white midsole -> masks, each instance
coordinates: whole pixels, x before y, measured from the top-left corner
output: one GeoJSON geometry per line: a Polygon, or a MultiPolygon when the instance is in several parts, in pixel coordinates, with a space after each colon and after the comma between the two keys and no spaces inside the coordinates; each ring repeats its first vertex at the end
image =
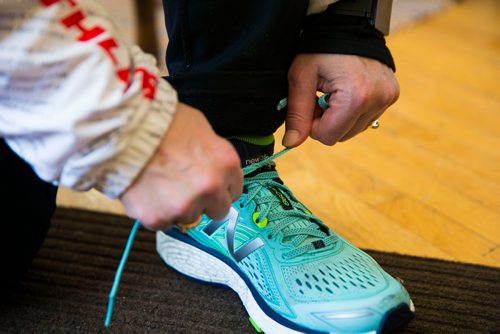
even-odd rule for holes
{"type": "Polygon", "coordinates": [[[171,237],[162,232],[157,232],[157,250],[161,258],[170,266],[176,270],[190,277],[207,282],[222,284],[228,286],[238,294],[245,308],[250,316],[263,331],[268,334],[298,334],[302,333],[287,328],[275,321],[264,313],[260,307],[242,278],[229,266],[222,261],[211,255],[193,246],[171,237]]]}
{"type": "MultiPolygon", "coordinates": [[[[305,334],[286,327],[269,317],[260,307],[242,278],[229,266],[217,258],[187,243],[180,241],[161,232],[157,232],[156,238],[157,242],[157,250],[161,258],[171,267],[185,275],[203,281],[213,283],[222,284],[229,287],[238,294],[245,308],[250,316],[259,327],[267,334],[305,334]]],[[[376,334],[376,331],[371,331],[364,334],[376,334]]]]}

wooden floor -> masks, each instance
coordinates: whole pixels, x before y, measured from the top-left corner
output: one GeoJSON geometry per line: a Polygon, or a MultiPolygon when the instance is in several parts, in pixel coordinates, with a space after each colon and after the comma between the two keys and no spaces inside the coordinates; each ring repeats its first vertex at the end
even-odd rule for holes
{"type": "MultiPolygon", "coordinates": [[[[500,3],[496,0],[469,0],[453,6],[436,16],[395,33],[387,40],[397,61],[397,75],[402,88],[401,100],[381,119],[381,127],[377,130],[370,130],[350,141],[330,148],[319,145],[311,140],[278,160],[278,167],[285,182],[306,205],[334,229],[359,247],[482,264],[500,266],[500,3]]],[[[64,206],[78,206],[121,213],[120,203],[109,201],[93,193],[82,196],[62,189],[58,202],[64,206]]],[[[282,128],[276,137],[280,139],[283,133],[282,128]]]]}

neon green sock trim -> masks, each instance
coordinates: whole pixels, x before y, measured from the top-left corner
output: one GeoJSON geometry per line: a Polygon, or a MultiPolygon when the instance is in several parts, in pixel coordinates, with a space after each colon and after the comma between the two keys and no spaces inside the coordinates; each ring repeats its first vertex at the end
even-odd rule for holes
{"type": "Polygon", "coordinates": [[[227,139],[232,140],[238,140],[251,144],[261,146],[266,146],[272,144],[274,141],[274,135],[272,134],[268,136],[233,136],[227,137],[227,139]]]}

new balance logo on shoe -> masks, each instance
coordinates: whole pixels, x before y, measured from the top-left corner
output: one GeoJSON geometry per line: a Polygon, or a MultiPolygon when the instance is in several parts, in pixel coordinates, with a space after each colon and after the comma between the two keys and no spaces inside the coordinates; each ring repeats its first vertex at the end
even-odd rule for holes
{"type": "Polygon", "coordinates": [[[269,156],[264,154],[258,157],[250,159],[246,159],[245,162],[245,166],[246,166],[257,163],[263,160],[268,158],[269,156]]]}
{"type": "Polygon", "coordinates": [[[219,220],[213,220],[208,223],[202,230],[206,235],[210,237],[222,226],[227,223],[226,231],[226,235],[227,247],[230,254],[233,259],[237,262],[239,262],[264,245],[262,238],[258,237],[247,242],[241,246],[237,249],[235,249],[235,241],[236,227],[239,215],[238,211],[232,207],[231,207],[230,211],[223,219],[219,220]]]}

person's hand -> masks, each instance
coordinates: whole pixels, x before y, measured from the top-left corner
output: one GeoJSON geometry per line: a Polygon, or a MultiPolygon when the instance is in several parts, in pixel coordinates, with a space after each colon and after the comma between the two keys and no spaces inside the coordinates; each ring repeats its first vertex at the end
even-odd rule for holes
{"type": "Polygon", "coordinates": [[[305,141],[308,136],[327,145],[333,145],[339,141],[344,141],[365,130],[372,122],[380,117],[388,107],[399,98],[399,86],[392,70],[384,64],[376,60],[353,55],[321,54],[303,54],[296,56],[288,73],[289,81],[288,111],[286,121],[286,130],[282,145],[289,147],[296,147],[305,141]],[[331,93],[328,109],[322,110],[316,103],[316,91],[331,93]]]}
{"type": "Polygon", "coordinates": [[[120,198],[129,216],[139,220],[147,228],[153,230],[167,229],[175,223],[192,223],[203,213],[214,219],[222,219],[229,210],[231,203],[240,197],[243,187],[243,176],[238,155],[229,142],[215,134],[205,117],[201,112],[184,104],[179,103],[177,111],[167,132],[155,154],[139,176],[120,198]]]}

